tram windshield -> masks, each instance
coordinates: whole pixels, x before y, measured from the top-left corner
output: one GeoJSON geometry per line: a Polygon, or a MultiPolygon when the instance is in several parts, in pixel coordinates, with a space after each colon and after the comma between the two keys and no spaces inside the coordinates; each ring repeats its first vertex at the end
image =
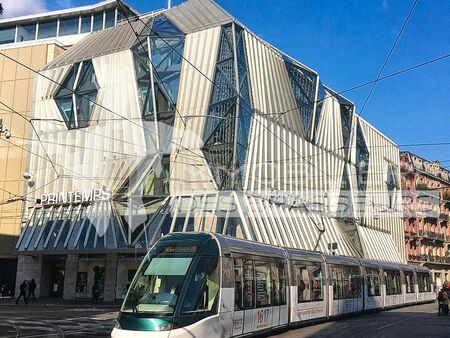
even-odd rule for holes
{"type": "Polygon", "coordinates": [[[152,316],[173,316],[179,302],[182,314],[191,314],[211,311],[215,305],[219,289],[220,278],[219,261],[217,256],[204,255],[199,245],[194,245],[190,243],[177,243],[171,242],[155,247],[144,259],[128,292],[121,311],[126,313],[145,314],[152,316]],[[182,296],[183,300],[178,300],[182,296]]]}
{"type": "Polygon", "coordinates": [[[192,262],[197,250],[196,246],[171,245],[163,248],[156,253],[150,253],[142,264],[132,285],[128,293],[122,309],[123,312],[152,313],[164,315],[169,315],[173,314],[177,303],[186,274],[192,262]]]}

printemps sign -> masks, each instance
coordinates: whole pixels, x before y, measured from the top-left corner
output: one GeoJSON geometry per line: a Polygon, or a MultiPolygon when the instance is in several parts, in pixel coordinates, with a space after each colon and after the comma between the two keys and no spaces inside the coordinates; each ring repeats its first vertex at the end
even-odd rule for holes
{"type": "Polygon", "coordinates": [[[94,189],[87,191],[74,191],[58,193],[52,193],[42,194],[40,199],[36,200],[37,204],[48,205],[78,204],[83,203],[89,203],[99,201],[105,201],[110,200],[111,194],[108,190],[98,189],[94,189]]]}

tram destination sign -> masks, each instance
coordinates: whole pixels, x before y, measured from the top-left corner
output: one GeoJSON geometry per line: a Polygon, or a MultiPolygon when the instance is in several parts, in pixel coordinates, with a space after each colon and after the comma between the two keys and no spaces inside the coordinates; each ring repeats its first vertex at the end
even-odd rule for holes
{"type": "Polygon", "coordinates": [[[40,198],[36,202],[37,204],[48,205],[77,204],[84,203],[89,203],[99,201],[105,201],[109,200],[111,195],[109,191],[106,191],[102,189],[93,189],[88,191],[74,191],[55,193],[50,193],[42,194],[40,198]]]}

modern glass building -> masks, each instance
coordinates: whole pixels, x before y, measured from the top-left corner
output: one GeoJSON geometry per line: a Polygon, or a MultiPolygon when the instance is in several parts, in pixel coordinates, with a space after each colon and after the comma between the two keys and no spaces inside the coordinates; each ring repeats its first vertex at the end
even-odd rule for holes
{"type": "MultiPolygon", "coordinates": [[[[33,128],[26,120],[31,117],[33,94],[34,72],[42,68],[60,54],[93,31],[114,26],[126,16],[135,15],[134,11],[130,9],[123,3],[110,0],[93,5],[0,20],[0,100],[2,104],[0,108],[0,117],[3,127],[11,131],[11,137],[7,140],[2,133],[0,140],[0,240],[0,296],[7,296],[14,293],[17,264],[17,256],[14,251],[24,222],[24,184],[23,175],[26,171],[29,152],[28,145],[33,128]]],[[[11,6],[5,6],[5,16],[11,6]]]]}
{"type": "Polygon", "coordinates": [[[18,279],[35,277],[41,296],[53,295],[70,299],[88,297],[95,280],[101,284],[105,301],[122,298],[142,256],[153,242],[164,234],[177,231],[210,231],[272,244],[392,261],[404,261],[404,252],[401,202],[398,146],[357,115],[353,103],[324,85],[316,72],[262,40],[211,0],[190,0],[178,6],[138,17],[128,16],[114,27],[92,33],[47,65],[35,79],[33,118],[37,134],[31,146],[27,170],[33,177],[33,187],[28,188],[27,220],[16,246],[19,256],[18,279]]]}

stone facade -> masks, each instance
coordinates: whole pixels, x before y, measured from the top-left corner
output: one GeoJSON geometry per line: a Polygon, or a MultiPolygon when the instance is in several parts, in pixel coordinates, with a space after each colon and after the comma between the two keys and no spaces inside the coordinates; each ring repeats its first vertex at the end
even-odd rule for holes
{"type": "Polygon", "coordinates": [[[105,275],[104,296],[104,301],[116,301],[117,267],[117,261],[118,257],[117,254],[106,254],[105,271],[105,275]]]}
{"type": "Polygon", "coordinates": [[[401,163],[402,183],[404,214],[404,225],[406,252],[408,263],[424,265],[432,271],[433,281],[439,286],[450,279],[450,231],[449,227],[450,209],[450,172],[441,166],[438,161],[428,161],[407,151],[400,155],[401,163]]]}
{"type": "Polygon", "coordinates": [[[35,292],[36,297],[42,296],[42,283],[41,279],[43,267],[43,258],[41,255],[37,256],[31,256],[19,255],[18,258],[18,263],[16,283],[15,294],[16,298],[19,294],[19,287],[23,280],[30,280],[34,278],[37,285],[35,292]]]}
{"type": "Polygon", "coordinates": [[[77,272],[78,262],[78,255],[74,254],[68,254],[66,260],[64,280],[64,289],[63,298],[68,300],[75,299],[76,293],[77,272]]]}

